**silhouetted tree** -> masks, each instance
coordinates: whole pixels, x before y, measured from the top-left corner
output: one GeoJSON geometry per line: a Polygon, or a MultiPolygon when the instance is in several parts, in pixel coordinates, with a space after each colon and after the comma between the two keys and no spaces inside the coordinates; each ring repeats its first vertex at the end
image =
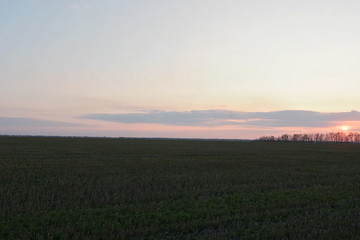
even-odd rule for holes
{"type": "Polygon", "coordinates": [[[305,134],[307,133],[299,134],[284,134],[278,137],[272,136],[263,136],[255,140],[262,141],[270,141],[291,142],[321,142],[350,143],[360,143],[360,134],[356,132],[351,132],[347,133],[341,132],[331,132],[326,134],[320,133],[315,133],[305,134]]]}

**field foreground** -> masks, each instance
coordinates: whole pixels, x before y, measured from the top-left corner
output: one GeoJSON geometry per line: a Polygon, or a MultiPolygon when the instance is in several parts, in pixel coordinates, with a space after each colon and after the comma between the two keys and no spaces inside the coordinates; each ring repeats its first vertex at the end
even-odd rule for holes
{"type": "Polygon", "coordinates": [[[360,144],[248,142],[226,141],[127,139],[20,137],[0,137],[0,239],[284,239],[360,239],[360,144]]]}

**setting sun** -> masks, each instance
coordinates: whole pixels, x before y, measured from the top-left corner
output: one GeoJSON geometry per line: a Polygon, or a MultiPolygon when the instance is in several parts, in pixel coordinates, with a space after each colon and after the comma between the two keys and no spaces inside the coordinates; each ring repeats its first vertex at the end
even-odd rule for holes
{"type": "Polygon", "coordinates": [[[348,129],[351,127],[348,126],[341,126],[340,129],[344,131],[350,130],[348,129]]]}

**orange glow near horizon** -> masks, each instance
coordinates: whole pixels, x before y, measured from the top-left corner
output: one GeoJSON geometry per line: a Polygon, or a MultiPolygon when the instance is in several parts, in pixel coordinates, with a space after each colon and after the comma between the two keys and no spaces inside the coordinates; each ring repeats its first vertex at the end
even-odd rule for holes
{"type": "Polygon", "coordinates": [[[351,128],[349,126],[345,125],[343,126],[341,126],[340,129],[344,131],[347,131],[351,128]]]}

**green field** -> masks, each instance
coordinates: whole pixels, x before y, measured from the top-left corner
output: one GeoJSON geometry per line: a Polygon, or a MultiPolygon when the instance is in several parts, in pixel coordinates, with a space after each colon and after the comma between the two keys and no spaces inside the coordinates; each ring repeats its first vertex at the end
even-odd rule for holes
{"type": "Polygon", "coordinates": [[[231,239],[360,239],[360,144],[355,144],[258,142],[181,140],[69,138],[25,137],[0,137],[0,239],[231,239]]]}

